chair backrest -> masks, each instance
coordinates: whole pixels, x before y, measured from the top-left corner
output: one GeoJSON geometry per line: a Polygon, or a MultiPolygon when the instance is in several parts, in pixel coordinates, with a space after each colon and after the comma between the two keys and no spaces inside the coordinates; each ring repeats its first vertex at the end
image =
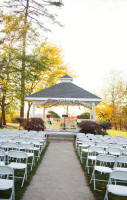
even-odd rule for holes
{"type": "Polygon", "coordinates": [[[0,175],[14,175],[14,171],[11,167],[7,166],[0,166],[0,175]]]}
{"type": "Polygon", "coordinates": [[[107,148],[109,147],[109,143],[105,142],[98,142],[97,145],[98,147],[102,147],[107,148]]]}
{"type": "Polygon", "coordinates": [[[34,151],[34,144],[28,144],[20,143],[19,146],[19,150],[22,150],[20,149],[25,150],[29,150],[27,151],[31,150],[34,151]]]}
{"type": "Polygon", "coordinates": [[[116,148],[123,149],[123,145],[121,144],[111,144],[112,149],[113,148],[116,148]]]}
{"type": "Polygon", "coordinates": [[[119,164],[123,164],[121,163],[126,164],[127,164],[127,156],[119,156],[117,159],[117,163],[119,164]]]}
{"type": "Polygon", "coordinates": [[[2,147],[2,148],[7,149],[18,149],[18,144],[9,142],[3,142],[2,147]]]}
{"type": "Polygon", "coordinates": [[[95,143],[92,141],[83,141],[82,146],[82,148],[85,147],[83,148],[91,146],[95,146],[95,143]]]}
{"type": "Polygon", "coordinates": [[[109,148],[106,149],[106,153],[113,155],[121,155],[122,154],[122,150],[118,148],[107,147],[109,148]]]}
{"type": "Polygon", "coordinates": [[[88,153],[96,153],[103,154],[104,152],[104,148],[103,147],[91,146],[90,146],[88,150],[88,153]]]}
{"type": "Polygon", "coordinates": [[[16,139],[15,137],[15,142],[20,143],[27,143],[26,139],[22,137],[17,137],[16,139]]]}
{"type": "Polygon", "coordinates": [[[112,179],[118,180],[127,181],[127,171],[123,171],[115,170],[111,172],[110,175],[109,181],[110,179],[109,183],[111,180],[112,179]]]}
{"type": "Polygon", "coordinates": [[[96,161],[96,162],[99,161],[105,163],[103,162],[108,163],[116,163],[117,161],[116,157],[113,155],[111,155],[101,154],[97,156],[96,161]]]}
{"type": "Polygon", "coordinates": [[[11,150],[9,151],[8,151],[7,155],[8,157],[17,158],[15,159],[20,158],[27,159],[28,157],[26,153],[27,152],[19,151],[15,151],[11,150]]]}
{"type": "Polygon", "coordinates": [[[0,149],[0,161],[4,161],[5,163],[6,155],[5,151],[0,149]]]}
{"type": "Polygon", "coordinates": [[[41,146],[40,145],[40,141],[37,139],[31,139],[28,141],[32,144],[41,146]]]}
{"type": "Polygon", "coordinates": [[[123,149],[122,152],[123,155],[127,155],[127,149],[123,149]]]}

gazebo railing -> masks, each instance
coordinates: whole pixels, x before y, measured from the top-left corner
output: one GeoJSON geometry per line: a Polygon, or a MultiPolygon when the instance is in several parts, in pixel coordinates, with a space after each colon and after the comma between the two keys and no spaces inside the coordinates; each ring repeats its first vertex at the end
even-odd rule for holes
{"type": "Polygon", "coordinates": [[[81,119],[65,118],[66,119],[60,118],[53,118],[47,119],[46,117],[45,122],[46,122],[45,125],[47,130],[73,130],[78,131],[78,123],[80,123],[82,121],[91,120],[89,119],[81,119]]]}

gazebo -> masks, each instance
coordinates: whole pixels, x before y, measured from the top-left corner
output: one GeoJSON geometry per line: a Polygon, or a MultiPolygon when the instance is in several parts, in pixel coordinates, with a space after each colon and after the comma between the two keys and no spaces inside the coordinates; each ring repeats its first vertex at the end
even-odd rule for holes
{"type": "Polygon", "coordinates": [[[25,100],[34,102],[33,103],[33,111],[32,115],[34,118],[35,114],[35,106],[38,105],[43,105],[43,118],[45,118],[45,109],[50,106],[54,106],[65,105],[69,106],[70,105],[77,105],[87,107],[89,107],[90,111],[90,120],[96,121],[95,120],[95,106],[96,106],[101,102],[101,98],[76,85],[72,83],[73,80],[71,76],[66,75],[60,78],[61,82],[48,88],[42,90],[38,92],[33,94],[26,97],[25,100]]]}

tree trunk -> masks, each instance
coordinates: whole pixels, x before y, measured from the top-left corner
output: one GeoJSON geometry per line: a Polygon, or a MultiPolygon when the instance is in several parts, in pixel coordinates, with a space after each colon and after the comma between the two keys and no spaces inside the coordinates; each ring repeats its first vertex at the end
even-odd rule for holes
{"type": "Polygon", "coordinates": [[[27,115],[27,120],[29,120],[30,109],[32,104],[33,103],[28,102],[28,106],[27,115]]]}
{"type": "Polygon", "coordinates": [[[5,112],[5,96],[3,94],[2,101],[2,124],[5,125],[6,125],[5,112]]]}
{"type": "Polygon", "coordinates": [[[120,118],[120,130],[122,130],[122,126],[121,117],[120,118]]]}
{"type": "Polygon", "coordinates": [[[29,0],[27,0],[26,3],[25,13],[24,22],[24,33],[23,40],[22,55],[23,55],[22,64],[21,80],[21,98],[20,113],[20,117],[24,117],[24,108],[25,92],[25,64],[26,48],[26,38],[27,30],[25,30],[26,28],[27,22],[28,12],[29,4],[29,0]]]}

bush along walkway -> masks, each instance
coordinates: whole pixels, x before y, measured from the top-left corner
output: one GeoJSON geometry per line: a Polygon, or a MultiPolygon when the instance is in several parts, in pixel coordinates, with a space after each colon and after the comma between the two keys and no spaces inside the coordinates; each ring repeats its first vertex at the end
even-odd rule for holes
{"type": "MultiPolygon", "coordinates": [[[[38,168],[38,167],[42,161],[46,151],[49,144],[50,143],[47,143],[41,154],[39,159],[35,161],[35,165],[33,167],[31,171],[31,165],[28,165],[27,172],[27,180],[25,180],[23,187],[21,187],[22,181],[22,179],[16,178],[15,181],[15,200],[19,200],[22,199],[24,193],[30,183],[33,176],[35,175],[38,168]]],[[[0,199],[6,199],[4,198],[8,199],[10,196],[11,191],[8,191],[5,195],[5,192],[0,191],[0,199]]],[[[23,176],[24,172],[25,171],[21,172],[16,172],[15,170],[15,176],[17,176],[17,175],[21,177],[23,176]]]]}
{"type": "Polygon", "coordinates": [[[93,200],[95,199],[92,193],[87,185],[85,178],[84,173],[76,157],[72,142],[60,142],[58,143],[50,143],[45,155],[42,163],[40,164],[35,176],[33,178],[24,195],[22,200],[29,200],[27,199],[34,200],[78,200],[93,200]]]}
{"type": "MultiPolygon", "coordinates": [[[[106,189],[106,187],[108,183],[107,181],[103,182],[105,181],[96,181],[96,186],[97,190],[94,191],[94,187],[93,180],[91,184],[90,183],[91,178],[93,170],[94,165],[95,164],[89,161],[89,166],[92,166],[89,169],[89,173],[87,172],[86,167],[86,163],[87,153],[83,153],[83,155],[81,155],[85,158],[83,158],[83,162],[80,162],[80,158],[77,151],[76,150],[75,146],[74,144],[75,151],[79,160],[81,166],[85,174],[85,176],[86,178],[91,191],[93,192],[91,193],[93,193],[96,200],[103,200],[105,195],[106,189]]],[[[108,197],[109,199],[110,200],[127,200],[127,198],[125,197],[116,196],[109,193],[108,197]]],[[[105,174],[101,174],[96,172],[96,179],[107,180],[109,179],[109,175],[105,174]]]]}

